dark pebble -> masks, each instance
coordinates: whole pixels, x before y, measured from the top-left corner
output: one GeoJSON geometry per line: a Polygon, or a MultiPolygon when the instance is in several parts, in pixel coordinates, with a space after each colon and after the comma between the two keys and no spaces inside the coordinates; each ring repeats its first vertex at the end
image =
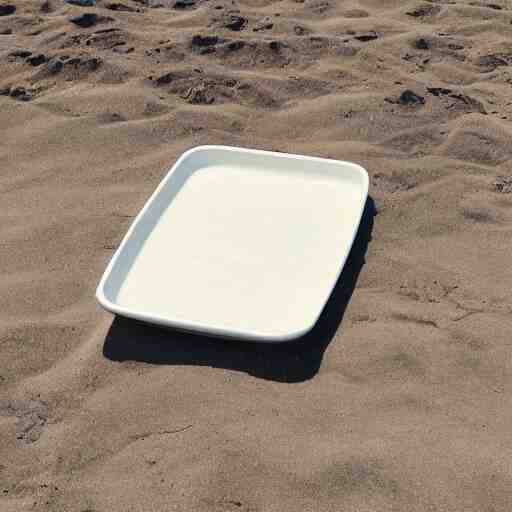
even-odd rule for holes
{"type": "Polygon", "coordinates": [[[280,41],[271,41],[269,44],[270,49],[277,52],[281,50],[284,46],[284,44],[280,41]]]}
{"type": "Polygon", "coordinates": [[[48,60],[46,56],[43,54],[40,54],[29,57],[27,60],[27,62],[36,67],[44,63],[48,60]]]}
{"type": "Polygon", "coordinates": [[[399,103],[403,105],[422,105],[425,103],[425,99],[411,90],[406,90],[404,91],[403,91],[399,98],[399,103]]]}
{"type": "Polygon", "coordinates": [[[83,59],[79,57],[74,57],[69,59],[63,63],[66,67],[71,66],[78,68],[82,68],[88,71],[93,71],[97,70],[100,66],[102,61],[98,57],[94,57],[87,59],[83,59]]]}
{"type": "MultiPolygon", "coordinates": [[[[165,85],[170,83],[176,79],[177,75],[173,72],[169,72],[157,78],[156,83],[159,86],[165,85]]],[[[152,79],[151,76],[150,79],[152,79]]]]}
{"type": "Polygon", "coordinates": [[[81,64],[86,70],[90,71],[94,71],[98,69],[100,67],[101,63],[101,59],[94,57],[81,62],[81,64]]]}
{"type": "Polygon", "coordinates": [[[419,17],[432,16],[439,13],[441,11],[441,7],[436,5],[437,6],[431,5],[422,5],[412,11],[407,12],[406,14],[413,17],[419,17]]]}
{"type": "Polygon", "coordinates": [[[47,69],[48,69],[50,73],[54,74],[58,73],[62,70],[64,65],[62,61],[61,60],[57,58],[52,58],[47,64],[47,69]]]}
{"type": "Polygon", "coordinates": [[[93,26],[98,23],[99,19],[98,15],[94,13],[85,13],[71,18],[70,21],[74,24],[82,28],[87,28],[93,26]]]}
{"type": "Polygon", "coordinates": [[[95,5],[96,4],[96,0],[66,0],[66,3],[80,6],[85,7],[90,7],[95,5]]]}
{"type": "Polygon", "coordinates": [[[4,5],[0,5],[0,16],[5,16],[14,14],[16,12],[16,8],[14,5],[10,4],[2,4],[4,5]]]}
{"type": "Polygon", "coordinates": [[[245,47],[245,42],[243,41],[234,41],[229,43],[228,43],[226,47],[229,51],[238,51],[245,47]]]}
{"type": "Polygon", "coordinates": [[[420,38],[415,41],[415,48],[423,50],[427,50],[431,48],[431,42],[424,38],[420,38]]]}
{"type": "Polygon", "coordinates": [[[224,21],[224,26],[229,29],[235,31],[239,31],[243,29],[247,23],[247,19],[237,14],[227,14],[224,21]]]}
{"type": "Polygon", "coordinates": [[[23,87],[19,86],[15,87],[10,90],[10,96],[18,100],[23,101],[30,101],[32,98],[32,94],[23,87]]]}
{"type": "Polygon", "coordinates": [[[77,57],[72,57],[65,62],[66,65],[73,66],[77,66],[81,64],[82,64],[82,62],[81,58],[77,57]]]}
{"type": "Polygon", "coordinates": [[[176,9],[180,10],[192,8],[196,5],[196,0],[177,0],[174,4],[173,8],[176,9]]]}
{"type": "Polygon", "coordinates": [[[207,47],[216,45],[219,41],[219,38],[216,36],[207,36],[195,35],[192,39],[192,46],[197,47],[207,47]]]}
{"type": "Polygon", "coordinates": [[[376,39],[380,36],[374,31],[372,31],[367,33],[354,36],[355,39],[358,40],[362,42],[368,42],[376,39]]]}
{"type": "Polygon", "coordinates": [[[120,3],[107,3],[106,6],[107,9],[115,11],[134,12],[136,11],[136,9],[128,5],[127,5],[120,3]]]}

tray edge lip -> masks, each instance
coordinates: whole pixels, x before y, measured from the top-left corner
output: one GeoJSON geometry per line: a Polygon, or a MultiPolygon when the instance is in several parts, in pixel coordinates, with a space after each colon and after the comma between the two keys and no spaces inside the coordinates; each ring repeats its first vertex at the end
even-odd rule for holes
{"type": "Polygon", "coordinates": [[[315,326],[331,295],[335,285],[339,278],[349,255],[359,228],[368,196],[369,186],[369,179],[367,170],[360,165],[352,162],[327,158],[280,152],[223,145],[199,145],[188,149],[180,156],[161,180],[132,222],[112,256],[102,276],[96,289],[95,296],[100,305],[106,310],[114,314],[152,324],[173,329],[210,336],[244,340],[258,342],[285,342],[295,340],[305,335],[315,326]],[[339,266],[328,293],[312,322],[297,330],[281,334],[276,334],[251,332],[207,326],[192,322],[185,322],[173,321],[159,316],[129,309],[115,303],[106,297],[104,287],[119,257],[136,227],[157,195],[175,171],[190,154],[206,150],[217,150],[270,155],[275,157],[333,163],[347,165],[359,173],[363,181],[363,187],[360,206],[352,236],[347,249],[340,260],[339,266]]]}

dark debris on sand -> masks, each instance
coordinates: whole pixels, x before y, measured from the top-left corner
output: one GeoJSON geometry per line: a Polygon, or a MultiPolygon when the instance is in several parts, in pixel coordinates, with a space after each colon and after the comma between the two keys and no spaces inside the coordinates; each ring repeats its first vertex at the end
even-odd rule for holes
{"type": "Polygon", "coordinates": [[[4,4],[0,5],[0,16],[6,16],[14,14],[16,11],[16,6],[12,4],[4,4]]]}
{"type": "Polygon", "coordinates": [[[235,13],[227,13],[224,18],[224,26],[228,29],[234,31],[240,31],[246,27],[247,23],[247,19],[240,15],[235,13]]]}
{"type": "Polygon", "coordinates": [[[389,103],[398,104],[408,106],[417,106],[425,104],[425,98],[422,96],[409,89],[405,89],[400,95],[398,99],[394,98],[388,98],[384,99],[389,103]]]}
{"type": "Polygon", "coordinates": [[[91,27],[95,25],[100,21],[100,17],[95,13],[84,13],[77,16],[70,18],[70,22],[82,28],[87,28],[91,27]]]}
{"type": "Polygon", "coordinates": [[[400,104],[405,105],[422,105],[426,103],[424,97],[418,94],[411,90],[407,89],[407,90],[403,91],[400,96],[398,100],[400,104]]]}

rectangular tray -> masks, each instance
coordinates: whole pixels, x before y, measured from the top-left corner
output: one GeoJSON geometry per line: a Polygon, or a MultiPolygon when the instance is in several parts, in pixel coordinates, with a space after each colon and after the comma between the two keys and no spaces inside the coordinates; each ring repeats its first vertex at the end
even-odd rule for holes
{"type": "Polygon", "coordinates": [[[135,219],[111,260],[97,288],[96,296],[102,306],[113,313],[168,327],[217,336],[233,337],[258,341],[285,341],[301,337],[314,326],[339,276],[353,243],[368,195],[368,175],[364,168],[352,163],[297,155],[221,146],[200,146],[187,151],[180,157],[135,219]]]}

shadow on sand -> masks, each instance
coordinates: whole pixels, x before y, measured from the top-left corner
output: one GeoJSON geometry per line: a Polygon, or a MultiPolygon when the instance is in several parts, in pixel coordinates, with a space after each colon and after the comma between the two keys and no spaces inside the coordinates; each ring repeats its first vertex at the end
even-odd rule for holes
{"type": "Polygon", "coordinates": [[[198,365],[242,371],[259,378],[288,383],[305,381],[315,376],[320,367],[324,352],[337,331],[353,292],[360,272],[365,262],[365,256],[372,232],[375,207],[372,199],[368,198],[358,232],[349,257],[330,297],[317,323],[309,333],[295,341],[279,344],[264,344],[230,340],[213,339],[201,335],[165,330],[121,317],[115,318],[106,337],[103,350],[104,357],[114,361],[137,361],[160,365],[198,365]]]}

